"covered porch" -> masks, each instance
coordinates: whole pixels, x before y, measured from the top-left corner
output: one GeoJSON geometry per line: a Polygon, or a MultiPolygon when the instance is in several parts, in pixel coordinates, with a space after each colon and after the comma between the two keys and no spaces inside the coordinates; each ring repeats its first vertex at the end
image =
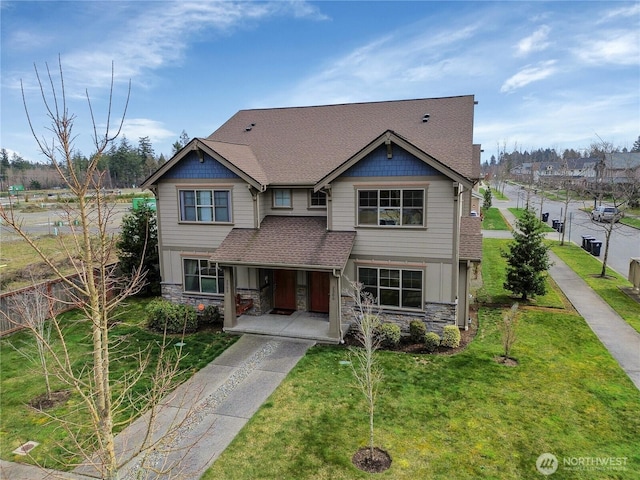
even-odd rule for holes
{"type": "Polygon", "coordinates": [[[348,323],[342,323],[338,338],[330,330],[329,314],[324,314],[301,311],[296,311],[289,315],[273,314],[257,315],[243,315],[236,318],[236,325],[232,327],[225,327],[226,332],[234,334],[242,334],[246,333],[313,340],[322,343],[338,344],[342,341],[350,326],[348,323]]]}

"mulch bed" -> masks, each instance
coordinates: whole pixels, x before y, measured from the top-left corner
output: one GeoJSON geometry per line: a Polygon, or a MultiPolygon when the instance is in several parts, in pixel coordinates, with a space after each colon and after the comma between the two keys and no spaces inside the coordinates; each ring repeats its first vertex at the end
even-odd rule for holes
{"type": "Polygon", "coordinates": [[[388,453],[381,449],[374,447],[373,452],[373,459],[371,456],[369,447],[362,447],[356,452],[352,458],[352,463],[361,470],[370,473],[380,473],[390,468],[392,460],[388,453]]]}
{"type": "MultiPolygon", "coordinates": [[[[460,344],[457,348],[437,347],[435,351],[429,352],[423,343],[414,343],[409,336],[403,336],[400,341],[399,345],[393,348],[380,347],[380,350],[385,350],[413,354],[429,354],[452,355],[464,350],[473,339],[477,333],[478,325],[477,316],[477,312],[471,310],[470,314],[472,321],[467,330],[461,330],[461,339],[460,344]]],[[[344,345],[348,347],[350,346],[359,347],[361,344],[358,339],[354,336],[352,332],[348,332],[344,338],[344,345]]]]}
{"type": "Polygon", "coordinates": [[[65,403],[69,398],[72,392],[68,390],[64,390],[62,391],[52,392],[49,398],[46,393],[40,395],[36,397],[29,402],[29,406],[35,409],[39,410],[44,411],[65,403]]]}

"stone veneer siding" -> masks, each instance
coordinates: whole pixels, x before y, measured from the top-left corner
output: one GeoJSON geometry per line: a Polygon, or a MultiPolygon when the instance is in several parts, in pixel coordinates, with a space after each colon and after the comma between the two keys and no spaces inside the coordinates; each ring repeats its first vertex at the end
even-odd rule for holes
{"type": "MultiPolygon", "coordinates": [[[[399,325],[402,333],[408,335],[410,322],[414,320],[420,320],[425,323],[428,332],[434,332],[441,336],[445,325],[456,325],[456,317],[457,305],[454,303],[425,303],[425,312],[405,312],[383,311],[379,315],[382,322],[389,323],[395,323],[399,325]]],[[[342,296],[342,310],[343,320],[352,323],[354,320],[353,300],[349,297],[342,296]]]]}
{"type": "MultiPolygon", "coordinates": [[[[173,284],[163,283],[161,287],[162,289],[162,298],[176,304],[184,304],[192,306],[196,309],[199,304],[203,304],[205,307],[210,305],[218,306],[222,319],[224,316],[224,299],[222,296],[218,297],[208,296],[199,296],[192,294],[185,294],[182,289],[182,284],[173,284]]],[[[243,314],[248,315],[260,315],[267,312],[262,312],[262,305],[260,291],[253,289],[237,289],[235,294],[240,294],[241,298],[246,299],[253,298],[253,307],[243,314]]]]}

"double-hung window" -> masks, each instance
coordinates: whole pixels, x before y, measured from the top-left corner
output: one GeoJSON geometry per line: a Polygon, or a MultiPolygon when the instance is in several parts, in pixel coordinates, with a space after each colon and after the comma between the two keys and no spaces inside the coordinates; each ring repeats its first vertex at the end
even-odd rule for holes
{"type": "Polygon", "coordinates": [[[223,270],[215,267],[216,265],[204,259],[185,259],[183,261],[184,285],[184,291],[196,293],[224,294],[224,277],[223,270]]]}
{"type": "Polygon", "coordinates": [[[292,191],[289,189],[273,189],[273,208],[292,208],[292,191]]]}
{"type": "Polygon", "coordinates": [[[425,189],[363,189],[358,191],[358,225],[406,226],[424,226],[425,194],[425,189]]]}
{"type": "Polygon", "coordinates": [[[231,222],[231,210],[230,205],[231,194],[230,190],[223,189],[219,190],[207,189],[197,190],[179,190],[180,208],[180,221],[203,222],[211,223],[220,222],[231,222]]]}
{"type": "Polygon", "coordinates": [[[309,208],[325,208],[327,204],[327,198],[325,192],[321,191],[314,192],[312,189],[309,194],[309,208]]]}
{"type": "Polygon", "coordinates": [[[422,308],[423,302],[423,272],[420,270],[398,269],[371,267],[362,267],[358,268],[358,281],[363,284],[363,289],[371,295],[374,300],[374,304],[384,307],[406,308],[411,309],[422,308]]]}

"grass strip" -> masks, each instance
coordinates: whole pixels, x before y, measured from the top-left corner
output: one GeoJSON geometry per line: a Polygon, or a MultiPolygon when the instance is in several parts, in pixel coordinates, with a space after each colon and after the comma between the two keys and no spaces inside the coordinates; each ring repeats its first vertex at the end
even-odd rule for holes
{"type": "Polygon", "coordinates": [[[622,317],[627,323],[640,333],[640,305],[622,291],[620,287],[632,287],[631,283],[615,271],[607,267],[607,276],[603,278],[599,276],[603,263],[575,244],[565,243],[564,247],[553,241],[552,251],[559,257],[572,269],[622,317]]]}
{"type": "Polygon", "coordinates": [[[482,223],[482,229],[489,230],[510,230],[506,222],[499,209],[495,207],[488,208],[490,209],[483,210],[484,217],[482,223]]]}
{"type": "MultiPolygon", "coordinates": [[[[518,219],[520,219],[524,213],[525,209],[521,208],[517,208],[509,207],[508,210],[518,219]]],[[[542,226],[542,231],[545,232],[555,232],[556,230],[551,227],[547,224],[538,219],[540,223],[542,226]]]]}

